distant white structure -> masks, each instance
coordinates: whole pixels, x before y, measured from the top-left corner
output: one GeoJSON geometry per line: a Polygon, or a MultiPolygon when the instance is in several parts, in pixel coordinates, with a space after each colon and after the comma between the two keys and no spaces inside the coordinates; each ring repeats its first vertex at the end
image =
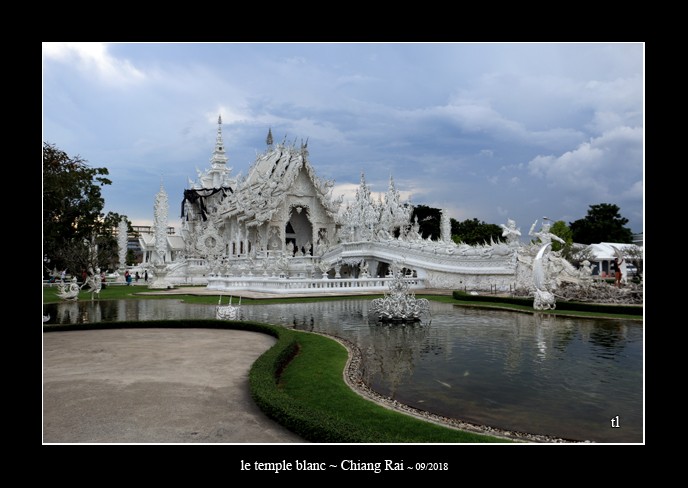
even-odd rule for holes
{"type": "Polygon", "coordinates": [[[613,267],[617,249],[625,257],[621,265],[622,281],[626,282],[628,277],[627,266],[629,259],[629,255],[635,254],[636,255],[640,254],[642,248],[635,244],[600,242],[602,243],[592,244],[587,247],[592,251],[593,258],[592,262],[593,268],[593,274],[597,276],[604,277],[614,276],[614,271],[613,267]]]}

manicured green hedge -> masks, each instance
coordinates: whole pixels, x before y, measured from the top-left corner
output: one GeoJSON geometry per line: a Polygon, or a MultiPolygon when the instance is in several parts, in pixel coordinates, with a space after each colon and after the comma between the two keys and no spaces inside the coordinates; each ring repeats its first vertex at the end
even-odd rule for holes
{"type": "Polygon", "coordinates": [[[268,416],[293,432],[308,440],[316,442],[370,442],[370,436],[360,430],[358,426],[328,413],[311,407],[306,403],[292,397],[285,392],[279,383],[280,374],[292,360],[299,350],[299,346],[294,331],[283,329],[279,331],[278,343],[255,362],[250,370],[249,379],[252,397],[261,410],[268,416]]]}
{"type": "MultiPolygon", "coordinates": [[[[621,314],[643,316],[643,307],[638,305],[627,305],[597,304],[557,300],[556,305],[556,310],[581,311],[609,314],[621,314]]],[[[453,291],[453,298],[457,300],[466,301],[510,304],[533,307],[533,298],[511,297],[503,297],[492,295],[472,295],[462,291],[453,291]]]]}

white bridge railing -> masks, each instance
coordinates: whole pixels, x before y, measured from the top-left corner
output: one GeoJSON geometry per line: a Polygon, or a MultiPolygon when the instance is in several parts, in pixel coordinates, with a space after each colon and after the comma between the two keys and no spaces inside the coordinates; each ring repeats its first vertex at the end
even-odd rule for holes
{"type": "MultiPolygon", "coordinates": [[[[208,289],[220,291],[238,291],[242,290],[271,293],[307,293],[317,290],[321,292],[352,293],[369,292],[384,292],[393,278],[351,278],[317,279],[272,278],[260,277],[240,277],[217,276],[208,278],[208,289]]],[[[423,279],[407,277],[406,281],[412,289],[424,289],[423,279]]]]}

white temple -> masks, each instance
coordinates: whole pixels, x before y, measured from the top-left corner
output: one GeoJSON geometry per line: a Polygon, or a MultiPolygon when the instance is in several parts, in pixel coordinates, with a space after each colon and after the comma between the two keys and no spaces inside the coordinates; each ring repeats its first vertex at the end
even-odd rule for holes
{"type": "MultiPolygon", "coordinates": [[[[458,245],[451,240],[449,216],[443,211],[440,241],[423,240],[418,230],[418,222],[411,222],[412,205],[402,201],[391,177],[384,199],[374,201],[363,174],[353,202],[341,210],[342,198],[332,196],[333,181],[319,179],[309,159],[308,143],[273,143],[272,132],[268,132],[265,151],[258,155],[245,178],[232,178],[222,136],[222,120],[218,118],[217,136],[209,170],[197,171],[197,180],[190,180],[183,197],[181,236],[168,236],[166,253],[161,249],[162,235],[142,243],[143,249],[156,250],[156,269],[165,262],[165,279],[169,285],[202,284],[222,292],[245,290],[285,293],[297,293],[326,291],[347,292],[383,291],[391,279],[390,264],[400,263],[413,288],[435,288],[506,291],[521,287],[533,288],[532,265],[539,246],[521,246],[513,220],[504,226],[507,243],[487,243],[478,246],[458,245]]],[[[546,268],[555,262],[563,279],[579,280],[580,276],[566,261],[550,254],[551,258],[542,263],[546,268]]]]}

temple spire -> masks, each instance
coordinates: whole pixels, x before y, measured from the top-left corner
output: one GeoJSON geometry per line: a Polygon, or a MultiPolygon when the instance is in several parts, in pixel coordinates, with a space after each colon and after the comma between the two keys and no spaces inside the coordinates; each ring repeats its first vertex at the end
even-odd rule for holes
{"type": "Polygon", "coordinates": [[[215,147],[213,154],[210,160],[214,169],[219,169],[225,167],[228,161],[228,157],[226,156],[225,151],[222,135],[222,123],[221,114],[218,117],[218,124],[216,140],[215,147]]]}
{"type": "Polygon", "coordinates": [[[268,148],[272,148],[273,144],[273,136],[271,130],[271,128],[270,127],[267,135],[266,142],[268,148]]]}

